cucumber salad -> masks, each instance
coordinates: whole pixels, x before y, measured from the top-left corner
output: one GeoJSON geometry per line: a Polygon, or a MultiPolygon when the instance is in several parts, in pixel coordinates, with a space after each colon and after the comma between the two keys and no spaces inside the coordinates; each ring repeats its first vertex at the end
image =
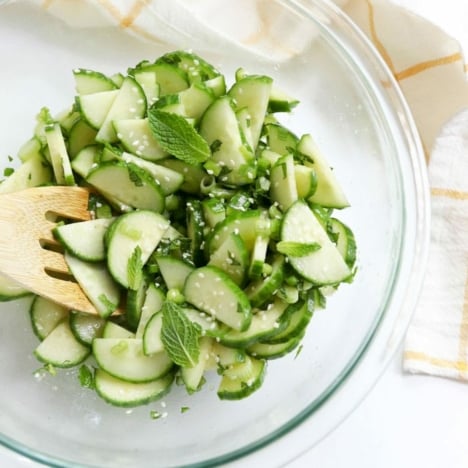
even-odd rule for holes
{"type": "MultiPolygon", "coordinates": [[[[352,230],[334,216],[334,210],[350,206],[332,170],[309,134],[297,136],[281,122],[281,115],[292,111],[299,102],[285,93],[267,76],[250,74],[240,67],[230,83],[214,66],[189,51],[175,51],[111,76],[88,69],[73,70],[77,92],[68,109],[55,117],[44,107],[38,115],[33,137],[19,149],[20,166],[15,170],[6,170],[0,194],[42,185],[78,185],[90,188],[89,208],[93,216],[89,222],[57,219],[54,235],[64,253],[72,279],[78,283],[97,310],[97,315],[66,309],[39,296],[33,298],[30,309],[32,328],[40,341],[33,353],[49,369],[77,367],[80,384],[95,390],[107,403],[127,407],[146,404],[166,394],[174,382],[183,385],[190,394],[201,389],[209,372],[219,379],[217,394],[220,399],[239,399],[249,396],[263,384],[267,362],[298,351],[314,310],[325,306],[325,296],[335,291],[342,282],[351,282],[355,273],[356,248],[352,230]]],[[[0,277],[0,299],[9,300],[29,293],[6,279],[0,277]]]]}

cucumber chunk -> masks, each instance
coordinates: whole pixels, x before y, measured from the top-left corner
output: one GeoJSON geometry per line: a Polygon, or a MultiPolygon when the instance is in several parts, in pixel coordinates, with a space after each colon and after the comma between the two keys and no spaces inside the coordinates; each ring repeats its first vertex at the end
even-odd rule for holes
{"type": "Polygon", "coordinates": [[[143,344],[141,339],[131,338],[98,338],[93,341],[93,354],[100,368],[112,376],[128,382],[148,382],[153,381],[167,374],[173,366],[173,362],[165,352],[161,352],[150,356],[146,356],[143,351],[143,344]]]}
{"type": "Polygon", "coordinates": [[[90,346],[95,338],[101,337],[106,321],[98,316],[91,314],[79,312],[72,312],[69,317],[71,330],[76,339],[82,344],[86,346],[90,346]]]}
{"type": "Polygon", "coordinates": [[[316,284],[324,285],[327,284],[336,284],[345,280],[350,276],[351,272],[337,248],[330,240],[325,230],[305,202],[300,200],[292,205],[286,213],[284,217],[281,234],[281,240],[307,244],[314,243],[318,243],[321,248],[313,253],[299,257],[289,256],[289,261],[291,265],[303,278],[316,284]]]}
{"type": "Polygon", "coordinates": [[[132,260],[141,269],[160,241],[169,224],[168,220],[156,213],[144,210],[123,214],[111,227],[108,236],[108,247],[107,264],[110,272],[116,281],[125,288],[138,289],[141,279],[136,278],[138,272],[132,271],[132,260]]]}
{"type": "Polygon", "coordinates": [[[184,295],[187,301],[202,311],[206,312],[222,322],[237,330],[242,331],[247,329],[251,321],[252,317],[251,307],[247,297],[243,291],[232,281],[228,275],[218,268],[211,266],[206,266],[194,270],[187,278],[184,289],[184,295]]]}
{"type": "Polygon", "coordinates": [[[174,379],[174,374],[170,373],[156,380],[145,383],[135,383],[122,380],[112,376],[101,369],[97,369],[94,378],[96,391],[100,397],[112,405],[122,407],[134,407],[144,405],[159,399],[169,392],[172,383],[174,379]]]}
{"type": "Polygon", "coordinates": [[[41,341],[44,340],[57,325],[68,316],[68,310],[62,306],[55,303],[45,298],[38,296],[36,296],[32,302],[30,308],[30,316],[33,330],[36,335],[41,341]]]}

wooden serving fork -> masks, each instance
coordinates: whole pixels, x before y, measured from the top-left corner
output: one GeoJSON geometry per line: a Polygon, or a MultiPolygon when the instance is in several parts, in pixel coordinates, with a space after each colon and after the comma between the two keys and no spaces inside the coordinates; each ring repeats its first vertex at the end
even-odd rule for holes
{"type": "Polygon", "coordinates": [[[30,291],[71,309],[91,313],[97,313],[96,309],[87,298],[78,284],[73,280],[58,243],[54,238],[52,230],[57,224],[54,218],[58,217],[81,221],[92,219],[88,209],[89,189],[78,187],[49,186],[28,189],[0,195],[0,273],[13,280],[30,291]]]}

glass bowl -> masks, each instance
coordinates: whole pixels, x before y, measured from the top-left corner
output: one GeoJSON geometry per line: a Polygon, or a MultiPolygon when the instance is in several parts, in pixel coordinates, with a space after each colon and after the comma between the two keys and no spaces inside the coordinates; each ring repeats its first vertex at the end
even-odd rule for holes
{"type": "MultiPolygon", "coordinates": [[[[246,400],[234,402],[219,401],[216,395],[216,379],[209,380],[202,391],[190,396],[179,386],[161,401],[132,410],[114,408],[79,386],[75,371],[62,371],[38,381],[32,374],[40,365],[32,354],[37,342],[29,325],[28,299],[0,304],[0,376],[0,443],[36,461],[58,466],[141,467],[149,466],[216,465],[251,454],[260,461],[280,464],[317,443],[355,408],[384,369],[401,340],[418,297],[428,245],[428,193],[423,154],[411,115],[390,72],[367,40],[336,7],[318,0],[272,0],[276,13],[289,27],[275,43],[265,44],[261,54],[242,49],[220,51],[199,39],[195,50],[230,76],[239,65],[253,73],[271,75],[281,87],[302,101],[286,123],[297,133],[311,132],[335,171],[352,205],[339,216],[354,229],[358,247],[358,271],[354,283],[340,287],[338,293],[328,299],[328,308],[316,312],[309,326],[301,353],[270,362],[263,387],[246,400]],[[272,61],[278,46],[297,44],[297,50],[291,60],[272,61]],[[149,411],[164,408],[168,418],[152,420],[149,411]],[[306,44],[300,31],[308,31],[306,44]]],[[[191,44],[190,40],[173,45],[152,44],[137,40],[119,29],[73,29],[38,10],[16,3],[1,7],[0,26],[0,74],[2,111],[0,115],[0,170],[12,164],[8,159],[32,133],[36,113],[45,104],[55,113],[66,107],[74,90],[71,70],[80,66],[111,73],[123,70],[145,58],[153,59],[167,51],[191,44]]]]}

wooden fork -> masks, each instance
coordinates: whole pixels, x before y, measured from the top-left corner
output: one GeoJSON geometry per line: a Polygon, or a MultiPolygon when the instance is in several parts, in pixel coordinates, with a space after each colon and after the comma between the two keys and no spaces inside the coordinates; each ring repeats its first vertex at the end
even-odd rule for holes
{"type": "Polygon", "coordinates": [[[91,214],[88,209],[89,190],[79,187],[50,186],[46,187],[32,188],[16,192],[0,195],[0,272],[32,292],[49,299],[70,309],[91,313],[97,313],[95,308],[85,295],[79,285],[73,281],[63,255],[58,249],[59,245],[54,238],[52,230],[56,225],[55,218],[59,217],[82,221],[91,219],[91,214]]]}

